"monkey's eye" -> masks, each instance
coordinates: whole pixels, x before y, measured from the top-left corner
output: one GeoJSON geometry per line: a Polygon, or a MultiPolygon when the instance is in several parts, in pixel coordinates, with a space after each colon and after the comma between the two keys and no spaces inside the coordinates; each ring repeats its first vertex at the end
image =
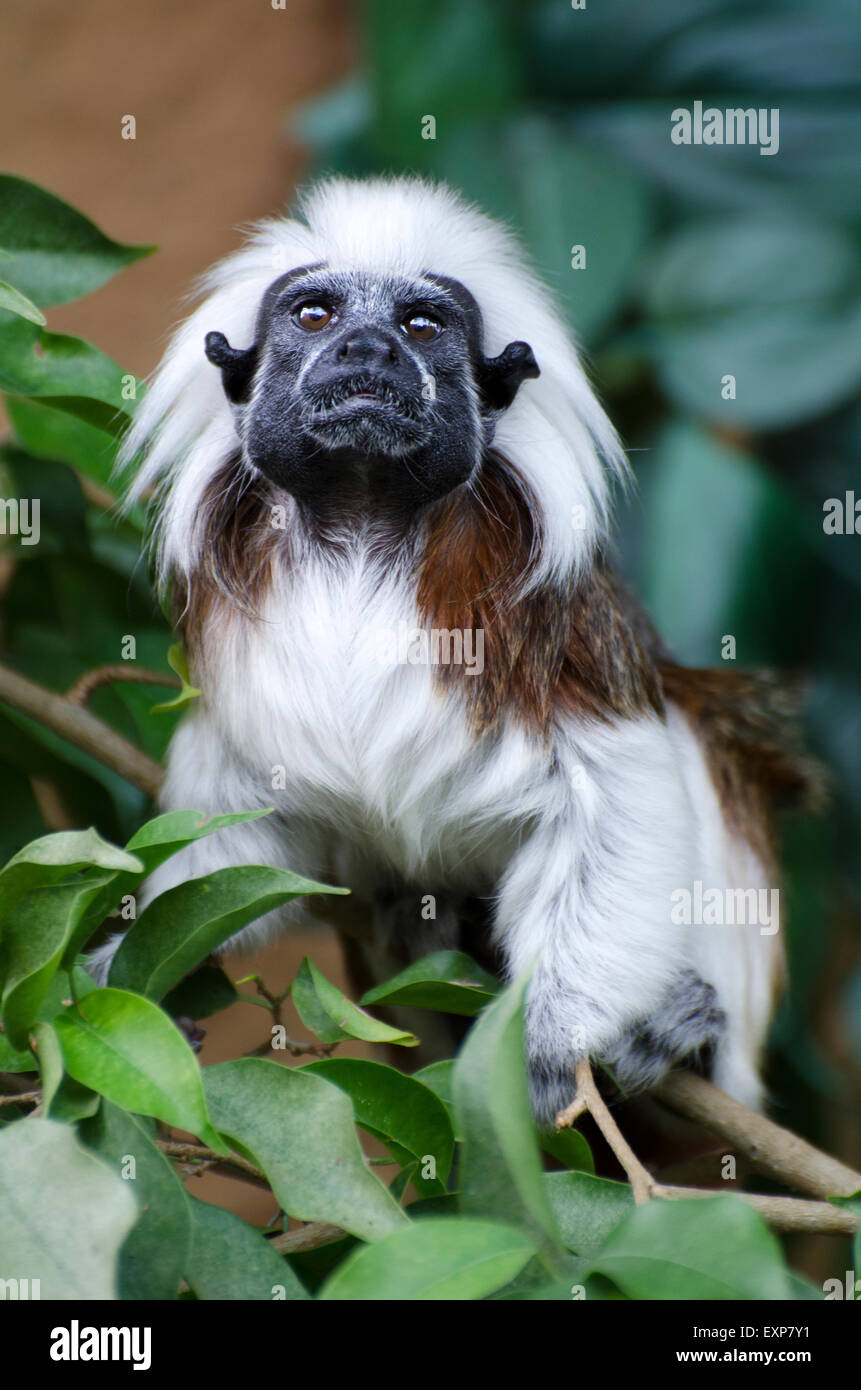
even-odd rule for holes
{"type": "Polygon", "coordinates": [[[300,327],[310,332],[315,332],[325,327],[333,318],[333,311],[323,303],[312,301],[308,301],[298,306],[294,311],[293,316],[300,327]]]}
{"type": "Polygon", "coordinates": [[[406,334],[414,339],[422,341],[429,341],[435,338],[442,330],[442,325],[438,319],[428,312],[422,311],[415,311],[408,314],[402,322],[402,329],[406,334]]]}

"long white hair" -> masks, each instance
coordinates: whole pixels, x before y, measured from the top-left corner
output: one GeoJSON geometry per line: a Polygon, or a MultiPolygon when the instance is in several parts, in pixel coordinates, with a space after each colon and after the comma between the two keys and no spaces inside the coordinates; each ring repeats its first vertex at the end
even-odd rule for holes
{"type": "Polygon", "coordinates": [[[219,373],[204,357],[204,335],[218,329],[238,348],[251,345],[259,302],[271,281],[292,268],[324,262],[333,267],[418,275],[426,271],[460,280],[475,297],[484,319],[484,353],[495,357],[510,340],[528,340],[542,371],[539,380],[529,382],[499,421],[493,446],[523,477],[537,503],[540,552],[530,572],[529,587],[549,582],[564,586],[589,563],[608,526],[609,478],[627,478],[627,466],[618,438],[590,386],[570,335],[512,233],[445,186],[410,177],[357,181],[333,177],[299,196],[298,216],[269,218],[251,227],[246,243],[203,275],[195,291],[204,298],[176,332],[140,406],[121,452],[121,467],[140,462],[129,497],[155,494],[157,572],[162,584],[173,572],[190,581],[203,545],[200,501],[216,474],[238,453],[239,441],[219,373]]]}

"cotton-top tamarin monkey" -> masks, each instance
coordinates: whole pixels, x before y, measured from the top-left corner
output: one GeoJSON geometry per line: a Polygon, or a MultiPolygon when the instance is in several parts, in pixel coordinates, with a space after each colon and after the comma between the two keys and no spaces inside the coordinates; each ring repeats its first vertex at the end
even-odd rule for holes
{"type": "MultiPolygon", "coordinates": [[[[274,805],[274,814],[195,843],[152,875],[148,896],[231,863],[268,863],[348,886],[367,909],[372,933],[349,954],[377,978],[438,947],[461,947],[514,977],[531,968],[525,1041],[536,1116],[546,1121],[572,1098],[574,1061],[587,1056],[609,1066],[624,1089],[644,1088],[676,1064],[698,1064],[735,1097],[758,1104],[758,1058],[781,973],[780,934],[753,909],[754,890],[775,888],[769,821],[773,805],[804,793],[807,770],[785,743],[779,690],[762,678],[680,668],[614,575],[607,558],[610,488],[628,472],[618,439],[594,395],[560,316],[509,232],[445,188],[414,180],[336,181],[312,189],[296,218],[268,220],[203,279],[204,300],[176,334],[131,429],[124,456],[140,461],[132,495],[154,494],[157,561],[201,696],[172,739],[162,806],[220,812],[274,805]],[[698,923],[678,908],[685,894],[717,893],[728,909],[698,923]]],[[[243,929],[230,945],[252,947],[291,921],[288,909],[243,929]]],[[[115,942],[102,949],[96,967],[106,972],[115,942]]]]}

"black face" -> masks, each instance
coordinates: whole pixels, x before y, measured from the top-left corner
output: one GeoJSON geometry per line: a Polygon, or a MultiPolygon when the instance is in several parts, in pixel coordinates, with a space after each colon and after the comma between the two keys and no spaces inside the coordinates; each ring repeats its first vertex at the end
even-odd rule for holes
{"type": "Polygon", "coordinates": [[[477,303],[457,281],[428,275],[417,280],[332,271],[320,265],[292,271],[273,282],[262,299],[252,348],[235,351],[220,332],[206,334],[206,354],[221,369],[225,392],[234,406],[245,459],[275,483],[307,504],[337,499],[360,489],[375,500],[391,500],[410,509],[446,494],[470,477],[491,438],[496,416],[511,403],[523,378],[538,376],[538,367],[527,343],[511,343],[498,358],[487,360],[481,352],[481,321],[477,303]]]}

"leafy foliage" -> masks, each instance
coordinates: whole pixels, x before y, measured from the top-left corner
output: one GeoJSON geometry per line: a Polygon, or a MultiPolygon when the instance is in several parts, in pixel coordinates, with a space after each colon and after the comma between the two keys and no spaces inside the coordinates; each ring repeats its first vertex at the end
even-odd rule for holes
{"type": "MultiPolygon", "coordinates": [[[[522,981],[501,989],[496,982],[455,1064],[453,1083],[444,1062],[410,1078],[383,1062],[333,1057],[288,1067],[254,1056],[200,1068],[189,1042],[165,1010],[143,991],[96,985],[75,961],[69,974],[60,964],[69,921],[87,920],[77,907],[98,893],[118,900],[127,884],[129,853],[91,836],[88,850],[60,834],[27,847],[17,862],[42,869],[23,901],[3,912],[2,1029],[20,1048],[5,1055],[18,1086],[40,1087],[46,1119],[10,1102],[0,1107],[0,1190],[10,1217],[0,1232],[0,1278],[41,1278],[55,1297],[196,1298],[463,1299],[559,1295],[563,1286],[600,1275],[628,1297],[792,1297],[779,1246],[758,1217],[733,1196],[633,1210],[629,1188],[590,1176],[591,1158],[582,1138],[568,1151],[569,1170],[545,1172],[527,1102],[522,1040],[522,981]],[[335,1225],[359,1241],[339,1244],[339,1259],[319,1286],[262,1235],[231,1214],[202,1204],[187,1192],[170,1158],[176,1129],[196,1136],[213,1162],[250,1161],[287,1217],[335,1225]],[[366,1163],[356,1127],[384,1142],[396,1171],[388,1189],[366,1163]],[[23,961],[35,935],[39,988],[20,989],[23,961]],[[69,1202],[81,1216],[61,1228],[59,1213],[69,1202]],[[63,879],[56,881],[56,865],[73,856],[63,879]],[[113,873],[93,872],[97,861],[114,863],[113,873]]],[[[292,989],[312,989],[319,1040],[331,1047],[349,1036],[389,1043],[411,1037],[378,1022],[341,994],[306,960],[292,989]],[[341,1013],[337,1039],[332,1040],[332,1017],[341,1013]]],[[[177,847],[204,828],[195,812],[146,822],[134,838],[142,851],[177,847]]],[[[152,954],[145,934],[127,937],[123,977],[150,985],[152,954]]],[[[207,878],[183,884],[190,924],[211,910],[207,878]]],[[[183,966],[199,967],[209,954],[211,938],[190,926],[183,944],[183,966]]],[[[262,913],[271,907],[270,871],[260,869],[243,911],[262,913]]],[[[441,978],[439,952],[415,974],[421,982],[441,978]]],[[[489,983],[472,961],[460,957],[457,975],[489,983]]],[[[463,1002],[442,994],[440,1009],[463,1002]]]]}

